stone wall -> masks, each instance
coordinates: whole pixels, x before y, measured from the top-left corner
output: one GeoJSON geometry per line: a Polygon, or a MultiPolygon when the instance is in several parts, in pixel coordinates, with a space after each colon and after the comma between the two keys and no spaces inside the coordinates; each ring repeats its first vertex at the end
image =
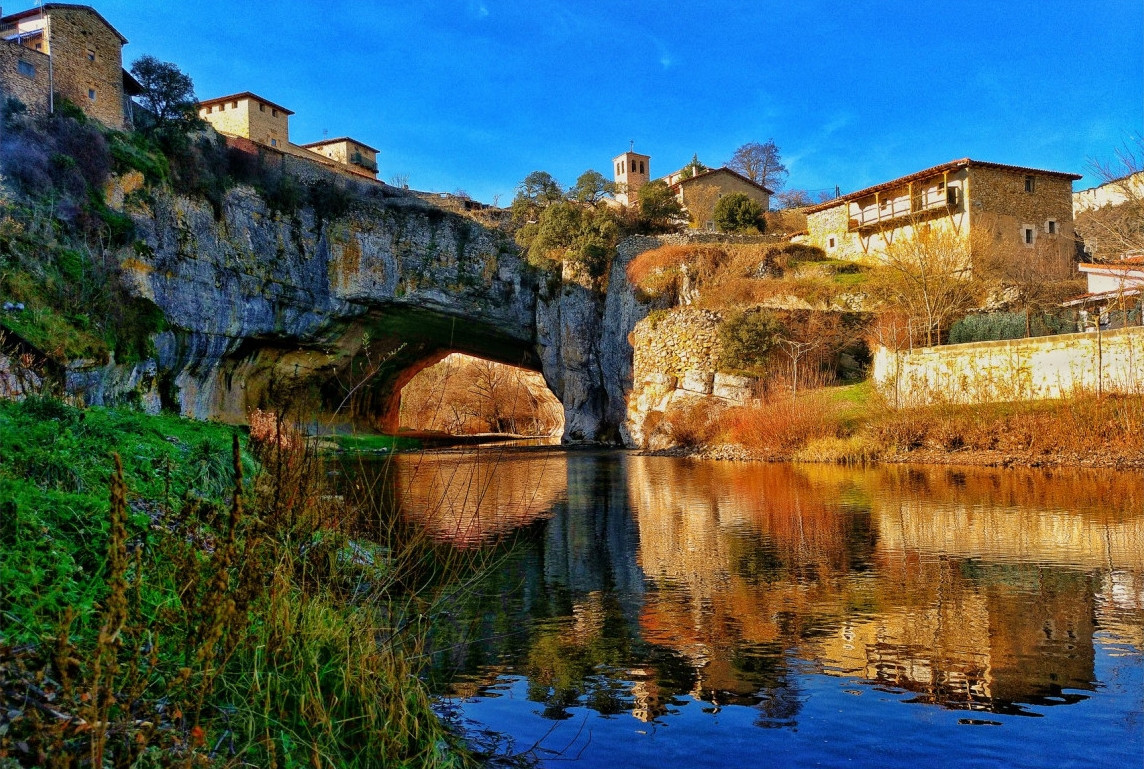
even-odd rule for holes
{"type": "Polygon", "coordinates": [[[658,415],[675,406],[706,400],[715,405],[736,405],[745,403],[752,398],[754,381],[748,378],[719,373],[718,366],[721,349],[718,332],[722,317],[714,311],[691,308],[682,308],[666,313],[655,313],[640,321],[630,335],[633,352],[633,388],[628,399],[626,430],[630,443],[637,446],[659,448],[652,430],[658,415]]]}
{"type": "Polygon", "coordinates": [[[891,404],[906,406],[937,402],[957,403],[1045,399],[1065,397],[1078,392],[1101,392],[1144,393],[1144,328],[1132,327],[1098,334],[1094,332],[1023,339],[961,344],[898,352],[879,347],[874,356],[872,379],[891,404]]]}
{"type": "Polygon", "coordinates": [[[991,228],[1011,245],[1022,245],[1025,227],[1032,228],[1035,242],[1030,247],[1048,242],[1065,249],[1074,249],[1072,180],[1068,178],[1032,173],[1034,188],[1032,192],[1025,191],[1026,173],[980,166],[970,166],[969,187],[971,227],[975,230],[981,227],[991,228]],[[1049,233],[1048,221],[1055,222],[1056,234],[1049,233]]]}
{"type": "Polygon", "coordinates": [[[109,127],[119,130],[125,129],[122,54],[123,40],[91,8],[77,7],[53,7],[48,10],[48,40],[53,62],[55,90],[76,104],[87,114],[109,127]]]}
{"type": "Polygon", "coordinates": [[[29,113],[38,115],[47,113],[49,106],[49,79],[48,56],[13,42],[1,42],[0,47],[0,99],[16,98],[28,108],[29,113]]]}

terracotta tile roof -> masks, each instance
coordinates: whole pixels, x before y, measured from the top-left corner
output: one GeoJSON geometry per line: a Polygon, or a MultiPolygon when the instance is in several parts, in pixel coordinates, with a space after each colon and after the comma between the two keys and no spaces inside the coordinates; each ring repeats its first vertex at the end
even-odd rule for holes
{"type": "MultiPolygon", "coordinates": [[[[96,10],[92,6],[80,4],[62,3],[49,3],[42,4],[43,11],[50,11],[54,9],[77,9],[89,11],[113,32],[120,40],[122,44],[127,44],[128,40],[96,10]]],[[[9,23],[40,15],[41,7],[36,7],[0,18],[0,23],[9,23]]]]}
{"type": "Polygon", "coordinates": [[[348,142],[359,146],[364,149],[377,153],[379,150],[353,138],[343,137],[332,138],[310,143],[298,145],[305,148],[309,148],[344,142],[348,142]]]}
{"type": "Polygon", "coordinates": [[[769,195],[773,195],[773,191],[760,184],[753,181],[744,175],[724,166],[719,168],[707,170],[685,179],[681,179],[671,186],[677,186],[691,183],[706,176],[719,173],[724,172],[733,176],[744,182],[761,190],[769,195]]]}
{"type": "Polygon", "coordinates": [[[248,91],[235,94],[203,100],[199,102],[199,107],[210,106],[221,103],[246,99],[257,101],[280,111],[288,115],[296,114],[293,111],[248,91]]]}
{"type": "Polygon", "coordinates": [[[810,206],[803,210],[807,213],[814,213],[838,206],[845,202],[870,195],[884,190],[897,188],[904,184],[923,179],[945,172],[973,166],[1003,170],[1026,174],[1034,174],[1060,177],[1077,180],[1083,177],[1077,174],[1040,169],[962,158],[939,165],[850,193],[823,203],[810,206]]]}

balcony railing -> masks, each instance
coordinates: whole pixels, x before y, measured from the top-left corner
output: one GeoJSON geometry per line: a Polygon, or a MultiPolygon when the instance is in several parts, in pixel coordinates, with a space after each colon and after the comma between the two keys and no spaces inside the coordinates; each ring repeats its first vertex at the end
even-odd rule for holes
{"type": "Polygon", "coordinates": [[[859,203],[851,203],[849,209],[849,230],[854,231],[869,228],[878,228],[891,223],[898,226],[907,218],[927,218],[955,211],[960,201],[958,188],[943,185],[941,188],[929,187],[895,197],[882,200],[863,206],[859,203]]]}

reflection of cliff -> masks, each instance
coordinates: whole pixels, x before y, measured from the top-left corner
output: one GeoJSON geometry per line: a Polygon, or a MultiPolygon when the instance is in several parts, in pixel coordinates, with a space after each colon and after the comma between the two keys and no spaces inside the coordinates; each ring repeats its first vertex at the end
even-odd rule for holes
{"type": "Polygon", "coordinates": [[[471,546],[494,539],[551,514],[553,506],[564,497],[567,485],[567,455],[562,452],[522,452],[503,449],[459,453],[449,452],[398,456],[394,458],[394,489],[405,516],[425,527],[433,537],[461,546],[471,546]]]}

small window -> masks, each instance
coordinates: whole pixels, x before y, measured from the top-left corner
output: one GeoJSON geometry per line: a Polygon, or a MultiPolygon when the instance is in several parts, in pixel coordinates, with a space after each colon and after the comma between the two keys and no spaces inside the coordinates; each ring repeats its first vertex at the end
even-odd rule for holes
{"type": "Polygon", "coordinates": [[[827,244],[829,249],[835,249],[837,244],[836,243],[836,237],[831,235],[828,239],[827,244]]]}
{"type": "Polygon", "coordinates": [[[1052,235],[1057,235],[1057,223],[1053,220],[1048,220],[1046,224],[1046,230],[1047,234],[1052,235]]]}
{"type": "Polygon", "coordinates": [[[29,62],[21,60],[18,64],[18,70],[20,74],[30,78],[34,78],[36,73],[35,66],[29,62]]]}
{"type": "Polygon", "coordinates": [[[261,103],[259,103],[259,110],[260,112],[264,112],[265,110],[265,105],[261,103]]]}
{"type": "Polygon", "coordinates": [[[937,190],[939,191],[943,190],[945,186],[945,181],[941,181],[937,183],[937,190]]]}
{"type": "Polygon", "coordinates": [[[642,175],[644,172],[644,162],[640,160],[639,169],[639,171],[642,175]]]}
{"type": "Polygon", "coordinates": [[[96,62],[96,52],[92,49],[87,49],[86,55],[87,59],[91,62],[96,62]]]}
{"type": "Polygon", "coordinates": [[[271,138],[270,142],[272,147],[276,147],[277,145],[277,139],[273,138],[271,138]]]}
{"type": "Polygon", "coordinates": [[[272,109],[272,117],[276,117],[278,116],[278,112],[277,109],[272,109]]]}
{"type": "Polygon", "coordinates": [[[95,102],[97,98],[97,94],[96,89],[92,88],[88,88],[88,97],[90,101],[95,102]]]}
{"type": "Polygon", "coordinates": [[[1031,227],[1024,227],[1024,243],[1027,245],[1031,245],[1034,243],[1035,235],[1035,230],[1031,227]]]}
{"type": "Polygon", "coordinates": [[[1035,177],[1032,175],[1026,175],[1024,181],[1024,188],[1027,193],[1033,193],[1035,190],[1035,177]]]}
{"type": "Polygon", "coordinates": [[[36,51],[42,51],[43,45],[41,42],[37,42],[34,47],[36,51]]]}
{"type": "Polygon", "coordinates": [[[237,100],[231,102],[231,107],[232,109],[236,109],[238,108],[238,104],[237,100]]]}

